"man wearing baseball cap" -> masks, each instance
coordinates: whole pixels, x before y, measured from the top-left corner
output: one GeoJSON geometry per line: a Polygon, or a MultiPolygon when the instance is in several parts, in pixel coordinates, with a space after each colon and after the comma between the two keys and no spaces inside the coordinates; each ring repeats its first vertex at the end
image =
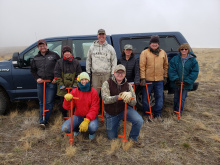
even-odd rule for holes
{"type": "Polygon", "coordinates": [[[31,64],[31,72],[33,76],[37,83],[38,96],[40,107],[40,127],[44,129],[45,129],[45,126],[48,122],[53,106],[54,98],[56,94],[56,86],[54,76],[54,68],[56,63],[60,58],[60,56],[56,53],[47,49],[47,44],[45,40],[40,40],[37,42],[37,46],[39,50],[38,54],[35,56],[31,64]],[[43,91],[44,87],[43,80],[49,80],[52,82],[46,83],[45,91],[46,95],[45,100],[45,109],[50,111],[46,112],[45,120],[43,120],[43,91]]]}
{"type": "Polygon", "coordinates": [[[87,55],[86,66],[86,70],[88,74],[92,75],[92,85],[97,91],[99,95],[101,90],[96,87],[101,87],[104,81],[106,81],[110,76],[114,74],[114,68],[117,64],[117,60],[116,53],[113,47],[107,43],[106,38],[106,33],[104,29],[99,29],[97,34],[98,40],[94,41],[89,50],[87,55]]]}
{"type": "Polygon", "coordinates": [[[121,120],[124,120],[124,113],[125,103],[128,103],[127,110],[127,121],[131,122],[132,123],[132,127],[129,135],[129,139],[131,139],[134,145],[138,147],[144,147],[144,145],[137,139],[139,135],[139,133],[143,123],[143,120],[141,116],[132,108],[136,103],[136,96],[134,91],[132,87],[127,81],[128,80],[124,77],[126,76],[126,71],[125,67],[121,64],[120,64],[115,67],[114,72],[114,76],[113,76],[103,83],[101,91],[106,113],[106,121],[107,135],[109,139],[114,139],[118,137],[118,132],[121,120]],[[118,101],[118,98],[122,98],[123,100],[118,101]],[[131,97],[135,97],[132,100],[131,97]]]}

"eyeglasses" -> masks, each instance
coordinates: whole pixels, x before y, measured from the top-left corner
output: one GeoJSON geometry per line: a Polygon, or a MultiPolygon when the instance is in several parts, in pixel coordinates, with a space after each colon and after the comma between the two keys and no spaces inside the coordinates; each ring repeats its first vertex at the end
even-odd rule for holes
{"type": "Polygon", "coordinates": [[[185,51],[189,49],[181,49],[181,51],[185,50],[185,51]]]}

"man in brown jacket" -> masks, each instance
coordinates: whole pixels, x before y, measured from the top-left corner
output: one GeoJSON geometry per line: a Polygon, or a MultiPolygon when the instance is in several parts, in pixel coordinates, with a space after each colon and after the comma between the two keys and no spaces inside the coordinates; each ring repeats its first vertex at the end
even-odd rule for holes
{"type": "Polygon", "coordinates": [[[144,87],[142,89],[143,111],[144,113],[147,117],[149,121],[152,121],[147,114],[148,114],[149,108],[147,95],[145,83],[152,83],[152,84],[148,86],[149,96],[154,89],[155,105],[153,113],[154,117],[155,118],[159,121],[163,121],[161,118],[162,109],[163,105],[163,86],[165,82],[166,84],[168,73],[168,62],[167,55],[165,51],[159,48],[159,36],[152,36],[149,43],[149,48],[143,51],[142,52],[140,56],[140,75],[141,81],[140,85],[144,87]]]}

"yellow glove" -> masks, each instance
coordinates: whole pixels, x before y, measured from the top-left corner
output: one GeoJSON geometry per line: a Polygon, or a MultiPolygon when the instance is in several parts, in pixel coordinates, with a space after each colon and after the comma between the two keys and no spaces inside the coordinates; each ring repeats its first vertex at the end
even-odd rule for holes
{"type": "Polygon", "coordinates": [[[130,92],[123,92],[121,97],[124,101],[125,103],[129,103],[131,101],[132,93],[130,92]]]}
{"type": "Polygon", "coordinates": [[[67,101],[71,101],[73,97],[73,95],[69,93],[67,93],[64,97],[67,101]]]}
{"type": "Polygon", "coordinates": [[[80,124],[79,128],[79,132],[86,132],[88,129],[88,125],[89,127],[90,120],[86,118],[84,118],[84,121],[80,124]]]}

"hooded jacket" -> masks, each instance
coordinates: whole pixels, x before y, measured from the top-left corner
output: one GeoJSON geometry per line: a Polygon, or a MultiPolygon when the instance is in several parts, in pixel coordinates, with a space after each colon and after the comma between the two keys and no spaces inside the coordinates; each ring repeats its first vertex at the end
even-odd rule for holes
{"type": "MultiPolygon", "coordinates": [[[[74,115],[78,116],[85,117],[91,121],[95,119],[97,117],[99,110],[100,104],[100,100],[97,91],[92,87],[90,88],[92,89],[86,92],[82,92],[78,87],[74,89],[69,93],[73,95],[73,97],[77,97],[79,98],[78,100],[74,100],[73,107],[75,107],[75,110],[74,115]]],[[[66,101],[66,99],[64,99],[63,106],[64,109],[69,110],[71,107],[71,103],[70,101],[66,101]]]]}
{"type": "Polygon", "coordinates": [[[117,64],[117,60],[116,53],[113,47],[106,42],[108,41],[105,41],[101,46],[99,43],[97,39],[91,46],[89,50],[87,55],[86,66],[86,72],[90,74],[99,72],[100,73],[109,73],[114,74],[114,68],[117,64]]]}
{"type": "Polygon", "coordinates": [[[102,98],[105,105],[105,110],[108,114],[112,115],[116,115],[123,111],[124,111],[124,104],[122,100],[118,100],[118,97],[119,93],[124,92],[130,92],[132,93],[132,97],[134,97],[134,99],[132,99],[130,103],[127,103],[131,106],[135,106],[136,102],[136,96],[134,91],[132,87],[133,86],[128,83],[127,84],[127,79],[125,78],[120,85],[116,81],[115,77],[113,75],[113,77],[103,83],[101,91],[102,98]],[[106,105],[108,106],[106,109],[106,105]],[[123,104],[123,106],[120,105],[123,104]],[[113,89],[112,91],[110,90],[113,89]],[[120,106],[117,106],[118,105],[120,106]]]}
{"type": "Polygon", "coordinates": [[[56,80],[57,86],[57,95],[63,97],[67,92],[67,90],[62,90],[61,91],[60,86],[64,85],[66,87],[70,87],[77,86],[77,80],[75,78],[82,72],[81,67],[78,61],[78,60],[73,58],[72,61],[70,61],[62,59],[58,60],[55,67],[54,72],[54,76],[56,80]]]}
{"type": "Polygon", "coordinates": [[[54,78],[54,70],[56,63],[60,58],[60,56],[56,53],[48,49],[45,55],[42,55],[39,50],[38,54],[34,57],[34,58],[31,64],[31,72],[35,80],[38,80],[36,79],[40,78],[44,80],[51,80],[51,82],[54,78]]]}
{"type": "Polygon", "coordinates": [[[180,88],[180,86],[178,86],[175,84],[175,80],[178,79],[182,82],[186,82],[190,85],[185,86],[184,84],[183,89],[191,89],[193,88],[193,84],[197,78],[198,76],[199,70],[199,66],[195,55],[191,52],[190,51],[188,59],[186,61],[183,65],[181,57],[181,53],[180,53],[172,58],[169,63],[169,68],[168,75],[169,73],[170,86],[173,88],[180,88]]]}
{"type": "Polygon", "coordinates": [[[128,82],[133,82],[137,85],[140,84],[140,75],[139,64],[139,60],[134,58],[132,55],[129,59],[130,60],[126,60],[125,56],[123,56],[118,60],[118,64],[121,64],[125,66],[126,70],[126,77],[128,82]]]}
{"type": "Polygon", "coordinates": [[[144,78],[148,81],[163,81],[164,79],[164,77],[168,77],[168,60],[166,52],[164,50],[160,49],[159,54],[158,56],[152,53],[149,48],[143,51],[142,52],[140,56],[140,75],[141,79],[145,79],[144,78]]]}

